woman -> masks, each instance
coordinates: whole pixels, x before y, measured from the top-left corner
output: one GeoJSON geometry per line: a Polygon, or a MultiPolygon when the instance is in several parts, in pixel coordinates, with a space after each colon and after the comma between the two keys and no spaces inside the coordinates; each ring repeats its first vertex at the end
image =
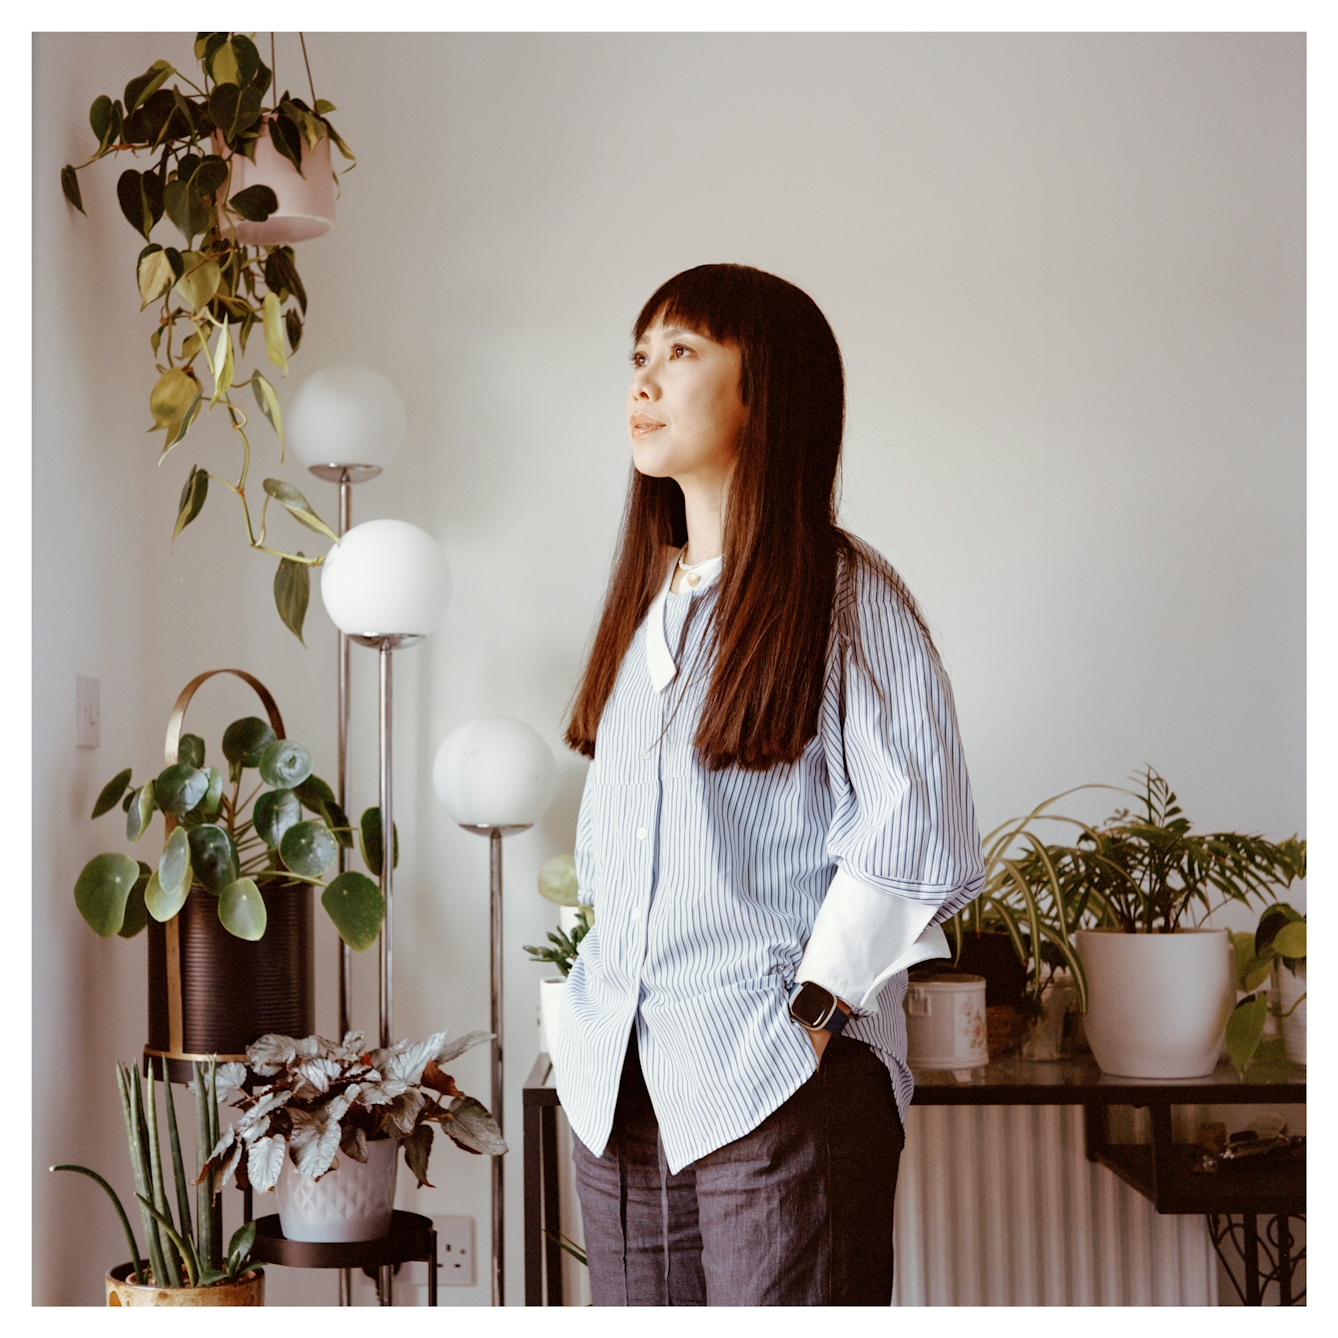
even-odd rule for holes
{"type": "Polygon", "coordinates": [[[566,740],[592,759],[578,821],[576,856],[581,898],[597,910],[564,994],[554,1058],[558,1090],[576,1136],[576,1172],[595,1304],[889,1304],[891,1300],[893,1197],[910,1092],[902,1006],[908,965],[949,953],[939,924],[978,893],[983,876],[979,837],[948,683],[916,606],[892,568],[834,522],[845,394],[840,354],[827,321],[805,293],[775,276],[737,265],[704,265],[675,276],[650,298],[637,321],[628,413],[634,468],[617,562],[566,740]]]}

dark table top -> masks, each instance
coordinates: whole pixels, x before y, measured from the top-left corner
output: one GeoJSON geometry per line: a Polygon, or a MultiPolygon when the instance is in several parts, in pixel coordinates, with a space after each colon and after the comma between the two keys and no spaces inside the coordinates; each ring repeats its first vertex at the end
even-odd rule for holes
{"type": "MultiPolygon", "coordinates": [[[[1306,1068],[1289,1063],[1255,1064],[1243,1081],[1229,1063],[1220,1064],[1211,1076],[1189,1079],[1137,1079],[1103,1074],[1089,1053],[1054,1062],[1029,1061],[1005,1055],[983,1068],[972,1070],[971,1081],[959,1082],[950,1071],[915,1070],[915,1105],[1068,1105],[1229,1104],[1264,1103],[1303,1104],[1306,1100],[1306,1068]]],[[[548,1054],[540,1053],[522,1091],[524,1105],[559,1105],[548,1054]]]]}

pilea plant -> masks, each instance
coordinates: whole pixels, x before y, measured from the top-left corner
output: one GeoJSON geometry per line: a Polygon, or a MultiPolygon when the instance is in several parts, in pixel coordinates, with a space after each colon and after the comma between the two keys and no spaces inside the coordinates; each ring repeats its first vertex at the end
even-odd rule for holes
{"type": "Polygon", "coordinates": [[[247,1049],[247,1063],[254,1074],[272,1080],[247,1092],[234,1087],[228,1100],[243,1112],[239,1120],[218,1137],[202,1172],[223,1184],[244,1166],[251,1188],[266,1193],[277,1184],[286,1151],[298,1172],[316,1180],[336,1168],[339,1154],[365,1164],[369,1141],[397,1140],[420,1186],[431,1187],[427,1174],[435,1123],[460,1147],[474,1154],[500,1155],[508,1149],[490,1113],[479,1101],[460,1092],[451,1076],[440,1068],[473,1046],[491,1039],[491,1033],[472,1032],[451,1043],[443,1030],[420,1042],[405,1039],[387,1048],[365,1051],[363,1033],[349,1031],[338,1045],[316,1035],[300,1039],[273,1034],[262,1037],[247,1049]]]}
{"type": "MultiPolygon", "coordinates": [[[[91,814],[94,819],[120,806],[126,814],[126,835],[132,842],[142,838],[156,809],[164,814],[167,837],[155,869],[116,851],[95,856],[83,869],[74,888],[75,901],[85,920],[99,935],[132,937],[146,926],[148,915],[163,923],[179,913],[193,887],[217,897],[220,923],[234,936],[254,942],[264,935],[268,915],[261,889],[304,883],[323,888],[322,903],[344,942],[362,952],[376,941],[384,915],[384,900],[377,884],[364,874],[350,870],[325,883],[323,876],[335,862],[340,846],[353,846],[353,830],[328,784],[312,774],[311,754],[298,742],[277,738],[269,723],[249,716],[227,726],[221,743],[229,774],[205,763],[205,741],[194,733],[181,736],[176,762],[137,786],[128,767],[102,789],[91,814]],[[246,770],[259,770],[260,784],[245,798],[240,794],[246,770]]],[[[382,856],[380,809],[366,809],[357,830],[368,869],[380,873],[382,856]]],[[[391,858],[398,863],[397,831],[391,858]]]]}
{"type": "Polygon", "coordinates": [[[238,241],[236,221],[263,222],[279,207],[273,188],[259,184],[231,194],[234,165],[239,154],[254,162],[257,142],[264,136],[298,172],[325,136],[351,164],[354,158],[328,119],[334,105],[313,95],[310,104],[278,88],[255,43],[245,34],[198,33],[193,49],[200,65],[199,83],[161,59],[126,85],[121,98],[99,95],[88,114],[97,149],[85,163],[61,168],[61,185],[69,203],[84,213],[78,173],[102,158],[127,153],[156,159],[145,171],[127,166],[116,182],[121,212],[147,244],[138,255],[136,277],[142,310],[154,306],[157,317],[150,339],[157,374],[149,398],[152,432],[163,433],[159,464],[184,439],[202,411],[222,406],[242,446],[241,468],[235,482],[193,464],[181,493],[173,539],[201,513],[212,480],[235,494],[241,505],[248,545],[280,558],[274,589],[279,615],[300,640],[309,596],[309,568],[323,560],[267,544],[267,504],[274,499],[304,526],[333,541],[336,537],[298,489],[281,480],[267,477],[257,524],[246,494],[251,452],[247,415],[230,394],[250,385],[256,405],[278,436],[283,458],[283,425],[277,393],[259,369],[240,379],[235,359],[246,355],[250,335],[260,326],[267,359],[283,376],[300,343],[308,301],[291,245],[247,246],[238,241]],[[151,235],[165,215],[184,241],[181,248],[153,241],[151,235]],[[203,365],[213,383],[207,391],[196,368],[203,365]]]}

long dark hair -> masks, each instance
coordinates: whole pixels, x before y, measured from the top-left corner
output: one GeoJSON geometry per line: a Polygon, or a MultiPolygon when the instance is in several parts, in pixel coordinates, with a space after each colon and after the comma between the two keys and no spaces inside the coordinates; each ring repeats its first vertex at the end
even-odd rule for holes
{"type": "MultiPolygon", "coordinates": [[[[840,351],[828,322],[808,294],[774,275],[739,264],[710,264],[684,271],[664,283],[645,304],[634,326],[634,342],[659,318],[740,348],[742,401],[748,411],[729,488],[724,525],[724,560],[710,634],[713,669],[694,742],[705,765],[760,770],[795,761],[816,731],[832,634],[860,655],[852,595],[856,570],[877,571],[928,637],[910,594],[887,562],[836,525],[837,487],[844,422],[844,378],[840,351]]],[[[674,479],[650,477],[633,470],[621,538],[600,621],[566,734],[567,744],[588,757],[594,757],[597,727],[624,655],[666,574],[667,550],[688,542],[683,493],[674,479]]]]}

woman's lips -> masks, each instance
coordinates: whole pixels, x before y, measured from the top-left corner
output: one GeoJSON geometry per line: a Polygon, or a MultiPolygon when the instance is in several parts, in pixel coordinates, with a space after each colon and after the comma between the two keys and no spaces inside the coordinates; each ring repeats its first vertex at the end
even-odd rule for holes
{"type": "Polygon", "coordinates": [[[632,437],[641,437],[649,434],[664,427],[663,423],[643,417],[635,417],[630,420],[630,429],[632,437]]]}

